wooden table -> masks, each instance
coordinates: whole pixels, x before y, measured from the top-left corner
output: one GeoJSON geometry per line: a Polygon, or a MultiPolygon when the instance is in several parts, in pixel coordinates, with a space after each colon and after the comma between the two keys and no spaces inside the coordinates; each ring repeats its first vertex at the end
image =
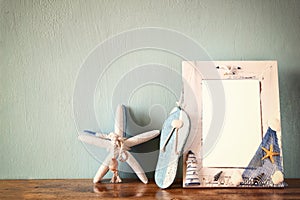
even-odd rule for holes
{"type": "Polygon", "coordinates": [[[146,185],[136,180],[123,180],[123,183],[118,184],[102,183],[94,185],[90,179],[67,179],[63,180],[0,180],[0,200],[9,199],[70,199],[74,200],[79,199],[98,199],[124,198],[163,199],[173,200],[188,199],[239,199],[245,199],[249,200],[254,199],[264,199],[268,200],[279,199],[300,199],[300,179],[287,179],[286,182],[290,185],[283,189],[246,189],[242,188],[232,189],[185,189],[181,188],[181,184],[178,180],[171,188],[164,190],[158,188],[153,181],[146,185]]]}

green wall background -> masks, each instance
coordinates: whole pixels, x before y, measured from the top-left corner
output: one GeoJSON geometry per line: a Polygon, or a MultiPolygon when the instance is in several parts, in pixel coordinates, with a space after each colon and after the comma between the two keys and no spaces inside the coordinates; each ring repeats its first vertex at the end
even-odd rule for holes
{"type": "MultiPolygon", "coordinates": [[[[46,178],[92,178],[99,164],[85,149],[77,139],[77,132],[73,117],[72,100],[77,74],[86,57],[99,43],[112,36],[126,30],[143,27],[158,27],[172,29],[191,37],[205,48],[213,60],[278,60],[279,72],[281,107],[284,163],[286,178],[300,178],[300,131],[300,83],[299,79],[300,75],[300,0],[248,0],[227,0],[177,1],[173,0],[155,1],[143,1],[135,0],[119,1],[115,0],[95,1],[23,0],[1,0],[0,31],[0,81],[0,179],[46,178]]],[[[105,94],[109,95],[111,78],[117,79],[130,70],[132,66],[148,62],[161,63],[169,66],[180,73],[181,60],[175,56],[148,50],[130,54],[114,63],[100,88],[106,89],[105,94]]],[[[159,86],[149,86],[136,91],[132,96],[129,105],[135,118],[143,125],[149,123],[148,109],[153,103],[161,104],[168,112],[174,105],[176,97],[159,86]]],[[[113,114],[108,104],[103,103],[99,105],[104,114],[100,116],[104,131],[110,131],[113,124],[113,114]]],[[[158,121],[155,125],[158,129],[162,122],[158,121]]]]}

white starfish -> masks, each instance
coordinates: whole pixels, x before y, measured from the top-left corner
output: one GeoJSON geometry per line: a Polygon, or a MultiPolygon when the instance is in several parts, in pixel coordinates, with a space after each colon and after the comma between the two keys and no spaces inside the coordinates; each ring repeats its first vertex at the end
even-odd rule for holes
{"type": "MultiPolygon", "coordinates": [[[[119,161],[124,162],[126,161],[136,174],[143,183],[148,183],[148,180],[141,166],[128,150],[130,150],[130,147],[143,143],[152,139],[159,135],[159,130],[155,130],[147,132],[134,136],[130,138],[125,138],[126,122],[126,109],[124,105],[119,105],[116,111],[116,115],[114,131],[108,134],[98,133],[90,131],[86,131],[78,136],[78,139],[86,143],[94,145],[99,147],[106,148],[113,153],[113,157],[110,153],[99,168],[94,178],[93,182],[95,183],[99,182],[108,171],[112,165],[112,161],[119,158],[119,161]]],[[[121,182],[121,180],[118,176],[117,170],[113,177],[111,182],[121,182]]],[[[115,163],[113,168],[117,167],[117,163],[115,163]]]]}

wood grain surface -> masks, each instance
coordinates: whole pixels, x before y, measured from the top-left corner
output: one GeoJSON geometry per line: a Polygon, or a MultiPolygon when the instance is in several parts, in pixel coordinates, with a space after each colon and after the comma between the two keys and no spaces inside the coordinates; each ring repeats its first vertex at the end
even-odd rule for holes
{"type": "Polygon", "coordinates": [[[219,189],[182,189],[180,180],[173,184],[171,188],[163,190],[157,187],[152,179],[149,184],[144,184],[136,180],[129,179],[119,184],[112,184],[105,180],[104,182],[94,185],[90,179],[66,179],[62,180],[0,180],[0,200],[11,199],[70,199],[74,200],[79,199],[100,199],[125,198],[162,199],[172,200],[191,199],[241,199],[245,199],[249,200],[254,199],[264,199],[269,200],[280,199],[300,199],[300,179],[290,179],[286,180],[289,186],[283,189],[247,189],[241,188],[219,189]]]}

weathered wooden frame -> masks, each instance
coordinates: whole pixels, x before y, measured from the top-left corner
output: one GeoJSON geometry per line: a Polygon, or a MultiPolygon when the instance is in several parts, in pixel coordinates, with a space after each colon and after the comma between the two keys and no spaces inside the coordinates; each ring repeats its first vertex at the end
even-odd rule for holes
{"type": "MultiPolygon", "coordinates": [[[[185,162],[188,150],[192,150],[199,159],[198,164],[200,171],[204,169],[201,160],[203,155],[202,140],[202,87],[201,89],[202,80],[225,80],[229,79],[233,80],[250,79],[259,80],[261,89],[260,95],[261,105],[261,117],[262,135],[267,132],[268,127],[273,126],[273,129],[276,129],[280,149],[282,149],[281,143],[280,114],[279,90],[278,83],[278,76],[277,61],[184,61],[182,64],[182,73],[184,85],[183,90],[183,102],[182,107],[189,115],[191,122],[191,127],[190,134],[185,147],[183,158],[183,187],[214,187],[216,186],[201,184],[198,186],[186,186],[185,183],[186,173],[185,175],[186,167],[185,162]]],[[[282,159],[282,150],[279,152],[282,159]]],[[[223,187],[225,186],[218,185],[215,187],[223,187]]]]}

